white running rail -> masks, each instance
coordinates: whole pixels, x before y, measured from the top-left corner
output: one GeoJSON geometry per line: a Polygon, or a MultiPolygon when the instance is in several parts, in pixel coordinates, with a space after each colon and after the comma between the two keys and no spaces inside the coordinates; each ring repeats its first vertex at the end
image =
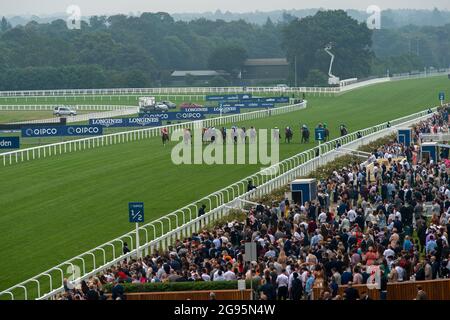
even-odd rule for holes
{"type": "MultiPolygon", "coordinates": [[[[57,107],[63,104],[40,104],[30,105],[26,104],[22,105],[0,105],[0,112],[3,111],[53,111],[57,107]]],[[[114,105],[75,105],[65,104],[63,105],[69,107],[78,111],[114,111],[123,110],[136,109],[138,106],[114,105]]]]}
{"type": "MultiPolygon", "coordinates": [[[[333,140],[284,160],[269,168],[252,175],[169,214],[144,225],[139,228],[140,252],[147,254],[159,249],[164,250],[176,240],[198,231],[203,227],[228,214],[232,208],[242,208],[246,201],[254,200],[286,185],[295,178],[306,176],[320,166],[332,161],[342,154],[335,149],[337,143],[346,148],[355,149],[390,134],[398,127],[411,125],[429,117],[429,111],[423,111],[411,115],[388,122],[361,130],[333,140]],[[200,217],[196,217],[200,203],[208,204],[208,212],[200,217]],[[252,180],[258,187],[250,192],[246,189],[248,180],[252,180]],[[358,139],[358,132],[363,136],[358,139]]],[[[135,230],[79,255],[52,268],[32,278],[0,292],[0,299],[50,299],[64,291],[62,283],[65,278],[76,274],[75,282],[85,280],[99,272],[103,271],[122,260],[138,254],[134,246],[135,238],[135,230]],[[125,255],[121,254],[124,242],[128,242],[131,252],[125,255]]]]}
{"type": "MultiPolygon", "coordinates": [[[[74,96],[127,95],[146,95],[150,94],[155,95],[198,94],[220,94],[244,92],[244,87],[194,87],[152,88],[128,88],[106,89],[72,89],[50,90],[34,90],[12,91],[0,91],[0,97],[37,97],[41,96],[56,97],[74,96]]],[[[245,93],[276,93],[280,94],[285,93],[326,94],[332,95],[338,93],[343,92],[340,87],[293,87],[289,88],[271,87],[245,87],[245,93]]],[[[443,69],[420,72],[413,72],[393,76],[387,81],[409,79],[438,76],[450,73],[450,69],[443,69]]],[[[368,80],[368,84],[373,84],[373,80],[368,80]]],[[[360,84],[367,81],[361,81],[360,84]]]]}
{"type": "MultiPolygon", "coordinates": [[[[137,114],[139,111],[139,107],[132,107],[134,108],[129,108],[121,110],[100,112],[92,113],[81,114],[74,116],[67,116],[66,119],[67,123],[74,123],[88,121],[91,119],[97,119],[117,117],[123,116],[127,116],[137,114]]],[[[11,123],[14,124],[29,124],[50,123],[54,122],[56,123],[60,122],[60,117],[52,117],[54,118],[31,120],[26,121],[11,123]]]]}

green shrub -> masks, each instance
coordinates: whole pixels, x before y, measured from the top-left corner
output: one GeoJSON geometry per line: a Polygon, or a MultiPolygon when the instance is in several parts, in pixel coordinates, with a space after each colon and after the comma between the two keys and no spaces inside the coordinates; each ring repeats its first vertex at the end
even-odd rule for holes
{"type": "MultiPolygon", "coordinates": [[[[168,282],[136,284],[128,283],[124,283],[123,285],[126,293],[155,292],[164,292],[187,291],[217,290],[236,290],[238,287],[237,281],[192,281],[188,282],[168,282]]],[[[105,292],[107,293],[111,292],[113,284],[106,284],[104,287],[105,292]]],[[[250,289],[250,281],[247,281],[246,287],[250,289]]],[[[254,280],[254,288],[257,288],[258,284],[254,280]]]]}

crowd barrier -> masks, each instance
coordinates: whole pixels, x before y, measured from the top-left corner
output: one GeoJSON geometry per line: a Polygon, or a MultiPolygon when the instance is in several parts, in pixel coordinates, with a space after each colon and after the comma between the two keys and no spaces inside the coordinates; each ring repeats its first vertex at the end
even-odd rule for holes
{"type": "MultiPolygon", "coordinates": [[[[438,280],[415,281],[411,281],[388,283],[387,286],[386,300],[412,300],[416,298],[417,294],[417,286],[420,285],[427,295],[428,300],[450,300],[450,279],[436,279],[438,280]]],[[[372,300],[380,300],[381,297],[380,290],[376,289],[370,289],[365,284],[353,285],[356,290],[357,289],[360,295],[365,291],[372,300]]],[[[313,290],[313,299],[318,300],[324,288],[315,287],[313,290]]],[[[342,297],[347,286],[343,285],[344,286],[339,286],[338,294],[342,297]]]]}
{"type": "Polygon", "coordinates": [[[312,149],[300,153],[239,181],[210,195],[140,227],[139,232],[140,245],[138,253],[135,244],[137,234],[133,231],[77,256],[30,279],[12,287],[0,293],[0,297],[7,295],[13,300],[17,294],[22,295],[27,299],[31,292],[39,299],[49,299],[63,291],[62,284],[63,279],[68,275],[78,274],[74,281],[84,280],[116,264],[122,260],[142,253],[147,254],[160,249],[164,250],[178,239],[186,237],[219,219],[227,215],[231,210],[244,208],[248,202],[259,198],[285,186],[291,181],[299,177],[304,177],[321,166],[334,160],[343,154],[335,149],[337,143],[346,148],[355,149],[390,134],[395,131],[397,126],[409,126],[431,116],[427,110],[352,133],[322,144],[312,149]],[[206,203],[208,207],[208,212],[200,217],[196,216],[201,203],[206,203]],[[121,251],[125,241],[129,243],[131,251],[124,256],[121,251]],[[250,179],[258,187],[251,191],[247,192],[247,183],[250,179]]]}

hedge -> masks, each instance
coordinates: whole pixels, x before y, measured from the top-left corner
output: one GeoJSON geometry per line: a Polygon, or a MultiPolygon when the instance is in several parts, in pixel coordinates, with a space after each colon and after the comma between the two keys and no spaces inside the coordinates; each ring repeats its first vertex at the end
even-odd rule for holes
{"type": "MultiPolygon", "coordinates": [[[[238,281],[189,281],[187,282],[170,282],[148,283],[139,284],[125,283],[122,284],[124,287],[126,293],[154,292],[163,292],[186,291],[218,290],[237,290],[238,286],[238,281]]],[[[104,287],[105,292],[110,292],[114,284],[106,284],[104,287]]],[[[246,281],[246,287],[250,289],[250,281],[246,281]]],[[[258,285],[254,279],[254,284],[253,288],[256,289],[258,285]]]]}

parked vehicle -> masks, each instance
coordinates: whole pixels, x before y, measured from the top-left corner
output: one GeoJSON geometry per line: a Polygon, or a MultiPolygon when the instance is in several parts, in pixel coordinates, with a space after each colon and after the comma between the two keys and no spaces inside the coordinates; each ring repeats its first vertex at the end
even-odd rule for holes
{"type": "Polygon", "coordinates": [[[155,111],[156,102],[156,98],[154,97],[141,97],[140,96],[139,101],[140,112],[146,112],[155,111]]]}
{"type": "Polygon", "coordinates": [[[73,116],[77,115],[77,111],[68,107],[61,106],[59,107],[54,108],[53,113],[54,115],[58,117],[63,116],[68,116],[66,115],[73,116]]]}
{"type": "Polygon", "coordinates": [[[177,107],[178,106],[174,103],[170,101],[162,101],[162,103],[166,105],[166,107],[167,105],[169,109],[176,109],[177,107]]]}
{"type": "Polygon", "coordinates": [[[290,87],[285,84],[277,84],[276,87],[279,91],[285,91],[290,87]]]}
{"type": "Polygon", "coordinates": [[[161,111],[165,112],[169,110],[169,107],[165,104],[161,102],[157,102],[155,106],[155,111],[161,111]]]}

